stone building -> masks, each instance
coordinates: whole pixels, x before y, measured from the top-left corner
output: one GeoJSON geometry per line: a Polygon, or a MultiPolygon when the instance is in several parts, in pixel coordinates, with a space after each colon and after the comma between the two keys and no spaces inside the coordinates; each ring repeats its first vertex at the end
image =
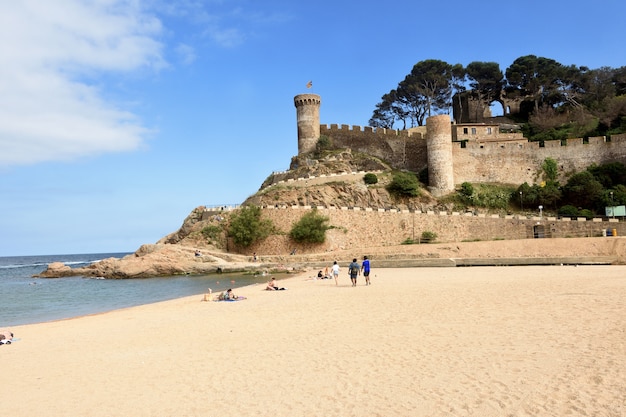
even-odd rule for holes
{"type": "Polygon", "coordinates": [[[298,134],[298,155],[314,152],[316,143],[321,135],[327,136],[337,148],[346,148],[380,158],[396,169],[418,172],[428,168],[431,193],[438,196],[448,193],[463,182],[478,183],[532,184],[540,182],[541,166],[547,157],[557,161],[559,180],[563,181],[572,173],[584,170],[592,164],[619,162],[626,164],[626,133],[609,137],[576,138],[563,141],[530,142],[519,133],[502,133],[498,124],[482,123],[453,124],[449,115],[437,115],[427,119],[426,128],[408,131],[344,125],[320,125],[321,97],[314,94],[300,94],[293,99],[297,110],[298,134]]]}

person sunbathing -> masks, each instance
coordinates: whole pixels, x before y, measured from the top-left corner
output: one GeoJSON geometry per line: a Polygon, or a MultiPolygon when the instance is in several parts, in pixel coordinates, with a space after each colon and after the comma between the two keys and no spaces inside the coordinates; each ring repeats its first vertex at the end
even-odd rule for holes
{"type": "Polygon", "coordinates": [[[233,292],[232,289],[228,289],[228,290],[222,293],[219,298],[221,300],[234,300],[238,298],[233,292]]]}
{"type": "Polygon", "coordinates": [[[279,290],[286,290],[286,288],[284,287],[279,287],[276,285],[276,281],[275,278],[272,277],[272,278],[267,284],[266,290],[274,291],[279,290]]]}

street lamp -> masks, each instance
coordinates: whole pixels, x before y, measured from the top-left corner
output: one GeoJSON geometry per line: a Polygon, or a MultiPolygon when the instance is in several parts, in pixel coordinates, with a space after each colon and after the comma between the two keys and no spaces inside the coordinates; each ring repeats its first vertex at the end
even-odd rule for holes
{"type": "Polygon", "coordinates": [[[542,214],[543,206],[541,205],[537,208],[539,208],[540,214],[540,218],[542,218],[542,214]]]}
{"type": "Polygon", "coordinates": [[[615,218],[615,212],[614,214],[615,209],[613,197],[613,191],[610,192],[611,202],[611,208],[612,218],[615,218]]]}
{"type": "Polygon", "coordinates": [[[523,192],[521,191],[519,192],[520,196],[520,204],[521,210],[523,213],[523,200],[522,196],[523,192]]]}

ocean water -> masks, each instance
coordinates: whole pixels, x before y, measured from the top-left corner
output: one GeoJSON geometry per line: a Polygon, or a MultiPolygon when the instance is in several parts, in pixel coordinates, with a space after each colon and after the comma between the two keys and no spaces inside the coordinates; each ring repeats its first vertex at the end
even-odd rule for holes
{"type": "Polygon", "coordinates": [[[115,280],[79,277],[57,278],[33,278],[32,276],[45,270],[48,264],[54,262],[62,262],[71,267],[84,266],[99,260],[112,257],[121,258],[128,253],[102,253],[100,254],[85,254],[0,257],[0,328],[12,326],[58,320],[173,299],[198,294],[198,300],[210,288],[215,292],[222,291],[228,288],[235,288],[267,281],[268,277],[237,274],[220,274],[196,276],[180,276],[115,280]]]}

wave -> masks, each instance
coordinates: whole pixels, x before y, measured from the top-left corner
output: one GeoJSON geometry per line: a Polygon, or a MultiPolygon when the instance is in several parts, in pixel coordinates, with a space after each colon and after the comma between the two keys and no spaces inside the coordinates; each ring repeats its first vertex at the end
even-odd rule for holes
{"type": "Polygon", "coordinates": [[[0,257],[0,270],[5,269],[36,268],[47,267],[50,263],[57,262],[61,262],[68,266],[73,267],[81,265],[88,265],[109,258],[122,258],[130,253],[103,253],[101,254],[88,254],[66,255],[27,256],[21,257],[0,257]]]}

